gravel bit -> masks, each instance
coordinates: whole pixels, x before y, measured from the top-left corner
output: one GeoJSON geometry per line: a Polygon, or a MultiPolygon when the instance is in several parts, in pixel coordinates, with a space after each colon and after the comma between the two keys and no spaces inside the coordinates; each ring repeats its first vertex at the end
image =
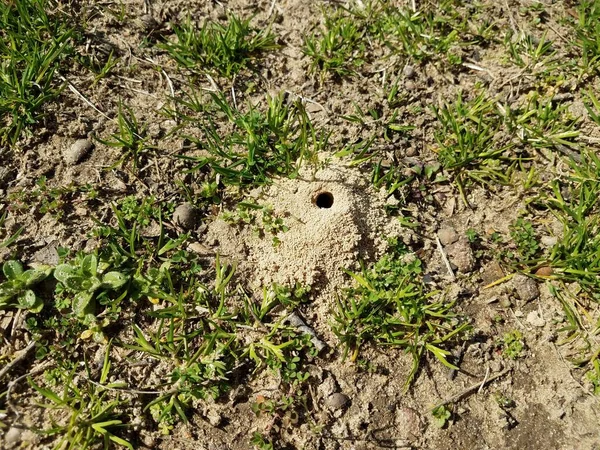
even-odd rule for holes
{"type": "Polygon", "coordinates": [[[6,433],[4,437],[5,443],[7,444],[7,448],[11,448],[21,441],[22,429],[15,427],[11,427],[6,433]]]}
{"type": "Polygon", "coordinates": [[[415,77],[416,73],[416,72],[413,66],[409,65],[405,65],[403,69],[403,74],[407,79],[411,79],[415,77]]]}

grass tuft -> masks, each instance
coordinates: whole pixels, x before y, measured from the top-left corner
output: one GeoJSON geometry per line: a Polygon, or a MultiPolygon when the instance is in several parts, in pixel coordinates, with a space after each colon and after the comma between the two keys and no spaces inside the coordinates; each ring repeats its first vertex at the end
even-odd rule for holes
{"type": "Polygon", "coordinates": [[[49,14],[53,4],[47,0],[17,0],[6,2],[0,2],[0,144],[15,144],[24,130],[36,123],[43,117],[42,106],[59,95],[61,87],[55,80],[55,74],[64,58],[73,53],[73,40],[74,32],[65,16],[60,14],[49,14]]]}
{"type": "Polygon", "coordinates": [[[242,19],[232,14],[228,14],[227,24],[206,20],[199,29],[189,17],[180,25],[174,26],[173,29],[177,38],[176,42],[166,42],[160,45],[181,66],[194,71],[201,72],[205,70],[211,70],[222,76],[230,78],[251,65],[262,52],[278,48],[275,38],[268,27],[260,30],[250,27],[250,19],[242,19]]]}

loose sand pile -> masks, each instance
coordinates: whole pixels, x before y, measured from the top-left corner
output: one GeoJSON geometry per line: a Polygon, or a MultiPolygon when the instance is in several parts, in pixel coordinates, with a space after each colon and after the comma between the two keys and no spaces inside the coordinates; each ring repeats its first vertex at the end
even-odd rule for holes
{"type": "Polygon", "coordinates": [[[258,237],[255,227],[227,224],[221,217],[211,224],[208,231],[209,240],[223,256],[238,263],[239,270],[257,291],[274,283],[292,285],[297,282],[311,287],[315,293],[323,295],[344,284],[346,280],[342,269],[356,269],[359,260],[371,260],[382,254],[387,248],[387,239],[407,232],[400,225],[399,221],[386,215],[385,208],[387,197],[386,192],[374,190],[366,175],[356,168],[339,165],[330,165],[314,173],[309,170],[302,171],[297,179],[284,179],[267,188],[250,200],[262,205],[272,206],[275,217],[281,217],[289,230],[278,234],[279,245],[273,245],[272,236],[258,237]]]}

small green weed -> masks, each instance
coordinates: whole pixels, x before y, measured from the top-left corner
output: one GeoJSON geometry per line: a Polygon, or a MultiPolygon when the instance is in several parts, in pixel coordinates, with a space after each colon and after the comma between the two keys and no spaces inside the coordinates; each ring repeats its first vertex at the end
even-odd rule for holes
{"type": "MultiPolygon", "coordinates": [[[[110,392],[84,379],[81,386],[76,382],[74,370],[68,368],[53,372],[55,383],[61,390],[57,393],[50,388],[38,385],[30,377],[29,382],[32,388],[48,402],[39,405],[49,410],[62,410],[66,415],[66,421],[55,422],[50,413],[49,416],[52,423],[52,427],[42,432],[49,436],[57,436],[57,442],[54,448],[86,449],[97,448],[99,444],[106,448],[115,445],[133,450],[132,443],[119,436],[119,431],[128,426],[119,411],[127,403],[118,397],[112,398],[110,392]]],[[[110,347],[108,345],[102,368],[99,383],[104,384],[108,379],[111,364],[108,354],[110,347]]],[[[86,364],[87,375],[91,380],[92,374],[86,364]]]]}
{"type": "Polygon", "coordinates": [[[117,290],[126,284],[130,280],[127,276],[121,272],[113,271],[105,272],[109,265],[99,260],[95,254],[89,254],[78,258],[74,265],[70,264],[61,264],[56,267],[54,271],[54,277],[70,292],[74,293],[72,304],[73,312],[79,317],[91,316],[92,320],[95,320],[96,301],[102,302],[109,301],[108,292],[117,290]]]}
{"type": "Polygon", "coordinates": [[[274,450],[274,446],[273,444],[268,437],[266,437],[262,434],[258,432],[255,432],[252,438],[250,443],[254,446],[259,450],[274,450]]]}
{"type": "Polygon", "coordinates": [[[516,329],[505,334],[502,338],[501,344],[502,346],[502,354],[506,357],[512,359],[517,359],[522,356],[525,348],[525,344],[522,333],[516,329]]]}
{"type": "Polygon", "coordinates": [[[581,64],[584,69],[592,71],[597,69],[600,58],[600,5],[597,0],[584,0],[579,3],[578,10],[578,19],[574,25],[577,38],[576,44],[581,50],[581,64]]]}
{"type": "Polygon", "coordinates": [[[145,127],[139,124],[133,110],[128,106],[119,103],[119,107],[117,123],[119,131],[111,136],[112,140],[104,140],[96,137],[98,141],[107,146],[120,149],[122,152],[122,156],[111,168],[123,165],[126,161],[131,160],[133,165],[133,169],[136,170],[142,161],[142,156],[155,148],[149,141],[145,127]]]}
{"type": "Polygon", "coordinates": [[[0,309],[13,308],[21,308],[26,309],[32,312],[40,312],[44,305],[42,299],[37,296],[31,288],[49,276],[51,269],[50,267],[41,267],[24,270],[22,265],[19,261],[11,260],[3,264],[2,271],[6,279],[4,282],[0,283],[0,309]]]}
{"type": "Polygon", "coordinates": [[[221,182],[227,186],[236,186],[259,185],[268,183],[276,176],[296,177],[302,163],[318,164],[318,153],[327,146],[329,135],[314,128],[301,101],[288,102],[283,93],[273,97],[267,97],[267,111],[261,111],[257,106],[251,105],[246,113],[231,104],[222,93],[210,93],[211,102],[207,103],[193,95],[180,100],[181,105],[201,117],[187,116],[182,113],[176,114],[190,126],[199,127],[203,135],[201,139],[189,137],[190,141],[209,152],[211,156],[199,158],[189,158],[195,165],[192,171],[199,170],[206,166],[219,175],[221,182]],[[223,118],[227,125],[227,131],[223,130],[223,118]]]}
{"type": "Polygon", "coordinates": [[[432,414],[435,425],[440,428],[444,428],[448,423],[452,416],[452,412],[446,405],[442,405],[437,407],[432,410],[432,414]]]}
{"type": "Polygon", "coordinates": [[[572,159],[568,162],[571,172],[567,179],[555,179],[550,182],[550,192],[541,196],[539,203],[549,209],[562,224],[563,228],[562,236],[552,248],[548,260],[553,268],[557,269],[556,276],[564,280],[578,282],[585,292],[596,301],[600,301],[600,284],[598,276],[600,272],[600,260],[597,255],[600,244],[600,157],[592,150],[584,150],[580,155],[581,159],[577,161],[572,159]]]}
{"type": "Polygon", "coordinates": [[[273,246],[279,245],[280,241],[278,234],[288,231],[289,228],[284,224],[283,218],[275,216],[273,208],[267,205],[259,205],[255,203],[243,202],[238,202],[235,213],[231,212],[225,212],[222,216],[223,220],[231,224],[242,224],[253,227],[257,235],[261,237],[268,235],[272,236],[273,246]]]}
{"type": "Polygon", "coordinates": [[[521,110],[513,112],[506,112],[512,119],[510,127],[515,129],[518,137],[524,142],[538,148],[560,149],[564,147],[571,148],[578,148],[574,141],[579,135],[579,131],[576,126],[580,120],[572,116],[568,109],[568,105],[555,103],[551,100],[542,98],[537,92],[532,92],[529,96],[529,103],[521,110]]]}
{"type": "Polygon", "coordinates": [[[591,383],[594,395],[600,395],[600,360],[596,358],[592,363],[592,367],[586,374],[587,380],[591,383]]]}
{"type": "Polygon", "coordinates": [[[413,357],[413,367],[407,380],[406,387],[411,383],[418,369],[422,355],[427,350],[446,366],[455,367],[446,360],[450,353],[440,347],[458,336],[469,328],[468,324],[458,320],[451,310],[454,304],[431,300],[436,293],[424,293],[424,285],[420,279],[421,270],[421,261],[409,252],[402,242],[392,240],[387,254],[369,268],[363,267],[362,273],[348,273],[356,281],[356,287],[344,290],[338,297],[334,311],[332,327],[334,332],[344,346],[344,357],[352,350],[352,361],[357,358],[360,347],[369,341],[381,345],[394,346],[406,349],[413,357]]]}
{"type": "Polygon", "coordinates": [[[452,50],[461,42],[461,37],[465,31],[464,21],[457,12],[452,1],[441,1],[435,8],[413,11],[407,8],[401,9],[386,7],[377,15],[371,26],[372,32],[382,44],[388,47],[392,54],[398,54],[409,57],[416,62],[424,62],[435,58],[446,57],[451,64],[461,64],[461,57],[452,50]]]}
{"type": "Polygon", "coordinates": [[[33,207],[38,214],[49,214],[56,219],[60,219],[64,218],[67,210],[67,206],[75,202],[81,202],[96,199],[98,192],[89,184],[77,186],[73,185],[54,187],[48,186],[47,177],[43,176],[36,181],[35,187],[12,192],[8,197],[10,201],[10,210],[14,211],[23,212],[29,210],[33,207]]]}
{"type": "Polygon", "coordinates": [[[178,40],[174,42],[166,42],[161,45],[180,66],[196,71],[201,72],[208,68],[227,78],[231,78],[243,69],[248,68],[256,60],[260,53],[278,48],[274,36],[268,27],[259,30],[250,26],[250,19],[241,19],[230,13],[225,24],[206,20],[200,28],[193,24],[189,16],[183,24],[172,27],[178,40]]]}
{"type": "Polygon", "coordinates": [[[511,237],[516,245],[518,254],[520,260],[525,261],[531,260],[537,255],[540,248],[539,244],[537,240],[535,231],[531,222],[523,219],[524,218],[519,218],[509,226],[511,237]]]}
{"type": "Polygon", "coordinates": [[[510,57],[515,64],[522,68],[531,68],[537,65],[544,68],[545,71],[549,70],[554,58],[556,51],[553,47],[553,43],[546,38],[546,33],[539,38],[526,34],[520,34],[515,38],[512,33],[508,33],[505,38],[505,45],[507,46],[510,57]]]}

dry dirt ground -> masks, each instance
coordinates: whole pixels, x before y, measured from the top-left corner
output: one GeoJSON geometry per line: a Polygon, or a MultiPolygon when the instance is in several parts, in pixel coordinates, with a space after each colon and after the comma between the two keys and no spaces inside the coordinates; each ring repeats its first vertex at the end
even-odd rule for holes
{"type": "MultiPolygon", "coordinates": [[[[174,272],[190,266],[185,258],[197,261],[201,282],[212,287],[219,267],[236,266],[229,303],[245,298],[259,305],[270,285],[309,286],[308,298],[293,309],[321,350],[296,353],[307,379],[292,384],[275,366],[264,370],[240,353],[214,395],[179,398],[175,374],[184,366],[180,339],[166,355],[140,351],[133,325],[146,336],[168,334],[157,321],[173,304],[148,292],[100,314],[106,326],[100,331],[71,314],[69,296],[47,280],[37,288],[46,305],[40,314],[9,308],[0,311],[0,391],[2,448],[88,448],[208,449],[600,449],[598,303],[573,280],[543,275],[566,231],[560,218],[538,196],[552,194],[551,181],[572,177],[568,158],[585,148],[597,155],[600,127],[590,114],[588,91],[600,93],[597,68],[583,69],[577,35],[578,3],[554,1],[398,2],[278,0],[122,1],[60,3],[47,6],[52,14],[64,14],[79,27],[74,53],[53,75],[61,95],[43,106],[43,115],[13,144],[0,146],[0,212],[4,213],[0,241],[23,229],[16,240],[0,250],[0,260],[55,265],[77,254],[106,250],[119,227],[117,210],[125,204],[150,205],[143,222],[138,207],[123,227],[142,231],[137,247],[128,258],[132,273],[169,260],[174,272]],[[410,384],[413,356],[401,345],[377,345],[375,338],[348,352],[332,328],[337,298],[356,281],[344,269],[356,272],[387,254],[389,237],[401,240],[422,268],[410,275],[437,299],[455,303],[447,326],[470,325],[460,335],[440,344],[458,371],[444,365],[426,350],[410,384]],[[227,176],[199,163],[209,150],[200,127],[173,113],[194,115],[191,108],[174,100],[192,98],[208,103],[210,93],[220,93],[241,111],[267,111],[266,95],[280,95],[283,102],[300,104],[313,127],[327,137],[317,154],[303,161],[297,177],[282,172],[262,186],[255,180],[227,185],[227,176]],[[170,56],[163,43],[177,41],[173,29],[188,20],[200,26],[208,21],[226,24],[233,16],[248,19],[255,30],[271,30],[277,45],[253,56],[250,64],[231,78],[202,65],[189,69],[170,56]],[[340,16],[359,29],[359,39],[347,37],[351,50],[340,57],[346,73],[328,69],[306,53],[306,37],[325,35],[328,18],[340,16]],[[443,117],[444,105],[460,124],[496,120],[470,162],[457,168],[440,156],[459,134],[443,117]],[[432,20],[403,39],[370,32],[382,7],[405,12],[406,24],[421,24],[418,12],[432,20]],[[145,142],[139,152],[105,144],[119,131],[119,110],[132,112],[145,142]],[[239,202],[270,205],[260,230],[239,202]],[[185,234],[181,253],[155,253],[163,234],[174,239],[185,234]],[[110,432],[116,440],[88,425],[99,420],[121,420],[110,432]],[[171,404],[168,418],[148,406],[163,394],[171,404]],[[95,61],[98,69],[112,59],[116,62],[102,77],[81,61],[95,61]],[[114,402],[108,415],[90,413],[86,406],[114,402]],[[318,194],[331,193],[333,204],[324,209],[315,204],[318,194]],[[44,387],[74,401],[52,401],[40,391],[44,387]],[[509,149],[488,161],[479,154],[490,149],[509,149]],[[182,218],[178,204],[193,204],[192,218],[182,218]],[[73,145],[84,138],[90,144],[79,155],[73,145]],[[181,401],[186,421],[172,404],[181,401]],[[487,106],[473,106],[481,94],[487,106]],[[560,131],[578,133],[553,139],[560,131]]],[[[244,343],[261,343],[265,325],[255,325],[232,325],[244,343]]],[[[198,323],[207,310],[200,306],[167,324],[193,320],[187,332],[203,332],[198,323]]],[[[214,114],[217,135],[226,136],[233,126],[223,112],[214,114]]],[[[213,383],[189,374],[186,383],[213,383]]],[[[338,27],[330,39],[346,39],[338,27]]],[[[185,302],[186,286],[177,287],[185,302]]]]}

